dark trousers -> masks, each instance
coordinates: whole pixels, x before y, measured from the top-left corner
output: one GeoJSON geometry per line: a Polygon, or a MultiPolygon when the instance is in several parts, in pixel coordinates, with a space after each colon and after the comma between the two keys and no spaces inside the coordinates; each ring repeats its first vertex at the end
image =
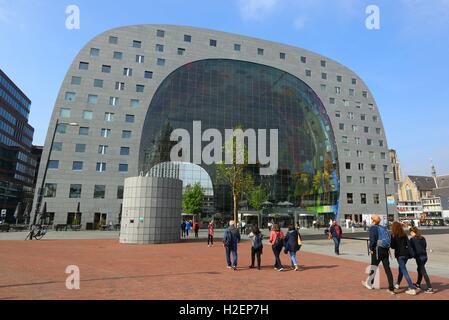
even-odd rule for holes
{"type": "Polygon", "coordinates": [[[185,236],[189,237],[189,229],[186,229],[185,232],[185,236]]]}
{"type": "MultiPolygon", "coordinates": [[[[381,261],[387,277],[389,288],[389,290],[394,290],[393,276],[390,267],[389,258],[389,254],[388,250],[386,250],[379,248],[379,255],[375,254],[377,253],[371,255],[371,265],[376,267],[380,266],[379,265],[381,261]]],[[[372,283],[367,283],[372,286],[374,283],[376,269],[372,268],[370,272],[368,280],[369,278],[371,282],[372,283]]]]}
{"type": "Polygon", "coordinates": [[[181,228],[181,236],[184,237],[185,237],[185,228],[181,228]]]}
{"type": "Polygon", "coordinates": [[[233,249],[235,248],[226,247],[226,256],[227,264],[229,267],[234,266],[232,267],[237,267],[238,258],[237,249],[238,248],[233,249]],[[231,252],[233,256],[233,262],[231,262],[231,252]]]}
{"type": "Polygon", "coordinates": [[[259,249],[257,250],[252,247],[251,250],[251,266],[254,267],[255,265],[255,260],[257,256],[257,265],[260,270],[261,263],[261,259],[262,249],[259,249]]]}
{"type": "Polygon", "coordinates": [[[337,237],[333,237],[333,239],[335,247],[335,254],[339,255],[340,253],[340,249],[339,251],[340,247],[341,239],[337,237]]]}
{"type": "Polygon", "coordinates": [[[198,230],[193,231],[195,232],[195,238],[198,238],[198,230]]]}
{"type": "Polygon", "coordinates": [[[280,259],[280,254],[282,250],[282,247],[271,246],[275,257],[275,263],[274,267],[278,269],[282,268],[283,267],[280,259]]]}
{"type": "Polygon", "coordinates": [[[208,245],[212,244],[213,246],[213,242],[214,238],[213,235],[208,234],[208,245]]]}
{"type": "Polygon", "coordinates": [[[427,287],[428,288],[432,288],[431,282],[426,270],[425,265],[427,262],[427,257],[419,257],[415,259],[418,267],[417,270],[418,273],[417,284],[420,285],[422,281],[423,276],[424,277],[427,287]]]}

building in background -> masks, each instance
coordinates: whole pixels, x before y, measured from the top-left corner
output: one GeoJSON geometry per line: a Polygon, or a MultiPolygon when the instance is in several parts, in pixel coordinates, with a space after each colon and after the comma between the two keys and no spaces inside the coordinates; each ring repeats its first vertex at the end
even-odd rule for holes
{"type": "MultiPolygon", "coordinates": [[[[218,31],[168,25],[139,25],[108,30],[91,40],[76,56],[68,71],[56,100],[43,153],[44,160],[52,152],[50,162],[40,164],[38,185],[42,184],[45,169],[48,165],[48,174],[44,182],[47,211],[54,214],[56,224],[70,224],[80,202],[79,216],[83,226],[94,221],[96,216],[107,216],[107,220],[118,221],[125,178],[148,172],[160,164],[171,160],[169,153],[173,145],[169,134],[175,129],[185,129],[193,136],[193,121],[201,121],[203,129],[216,129],[222,132],[240,125],[247,129],[279,129],[279,170],[272,176],[259,175],[259,164],[249,167],[257,183],[267,188],[270,202],[275,204],[289,202],[297,207],[301,205],[323,223],[335,217],[342,221],[347,217],[356,222],[361,222],[376,213],[386,217],[387,211],[394,212],[396,205],[387,206],[387,198],[395,193],[385,130],[373,95],[360,77],[348,68],[329,58],[300,48],[218,31]],[[307,180],[306,187],[300,186],[305,175],[307,180]]],[[[216,180],[216,166],[202,163],[201,167],[207,174],[212,186],[208,206],[226,217],[231,217],[232,203],[229,187],[216,180]]]]}
{"type": "Polygon", "coordinates": [[[392,149],[390,150],[389,151],[389,155],[392,171],[394,181],[395,191],[395,198],[397,204],[399,201],[399,196],[402,180],[401,168],[399,159],[398,158],[396,150],[392,149]]]}
{"type": "Polygon", "coordinates": [[[0,208],[7,222],[15,222],[14,215],[17,215],[19,220],[23,219],[23,215],[24,211],[31,209],[31,204],[33,200],[34,183],[36,174],[37,162],[32,152],[32,145],[34,130],[28,123],[31,101],[14,83],[1,69],[0,72],[0,208]]]}

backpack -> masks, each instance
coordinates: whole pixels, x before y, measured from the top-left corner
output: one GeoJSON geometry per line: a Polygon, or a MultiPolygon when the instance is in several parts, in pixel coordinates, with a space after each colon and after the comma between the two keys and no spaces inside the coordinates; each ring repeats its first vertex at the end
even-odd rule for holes
{"type": "Polygon", "coordinates": [[[253,246],[254,249],[257,250],[261,249],[263,245],[262,241],[262,237],[261,234],[256,234],[258,235],[255,235],[253,246]]]}
{"type": "Polygon", "coordinates": [[[280,233],[279,231],[276,235],[276,237],[274,245],[277,248],[282,248],[284,244],[284,240],[281,237],[280,233]]]}
{"type": "Polygon", "coordinates": [[[389,232],[387,228],[383,226],[378,226],[378,237],[377,246],[385,249],[389,249],[391,245],[391,237],[389,232]]]}

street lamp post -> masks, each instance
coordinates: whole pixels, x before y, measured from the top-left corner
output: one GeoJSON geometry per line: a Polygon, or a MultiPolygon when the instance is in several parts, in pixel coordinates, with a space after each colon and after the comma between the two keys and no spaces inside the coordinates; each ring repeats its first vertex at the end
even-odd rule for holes
{"type": "MultiPolygon", "coordinates": [[[[385,171],[383,172],[384,184],[385,202],[386,209],[387,221],[388,221],[389,210],[388,209],[388,199],[387,192],[386,175],[389,174],[393,174],[393,172],[385,172],[385,171]]],[[[395,215],[395,220],[397,220],[397,218],[395,215]]]]}
{"type": "Polygon", "coordinates": [[[35,212],[32,225],[30,227],[34,226],[36,223],[37,217],[39,214],[40,209],[42,202],[44,194],[45,182],[48,170],[49,160],[50,162],[54,142],[57,130],[59,125],[67,125],[76,127],[80,125],[77,123],[60,123],[58,118],[56,122],[51,141],[49,153],[47,159],[45,166],[44,175],[43,174],[41,185],[38,191],[37,204],[36,202],[35,212]]]}

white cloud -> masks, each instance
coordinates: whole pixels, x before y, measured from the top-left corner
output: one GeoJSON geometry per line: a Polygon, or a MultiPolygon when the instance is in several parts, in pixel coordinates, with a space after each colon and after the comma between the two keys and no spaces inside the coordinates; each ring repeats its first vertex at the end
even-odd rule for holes
{"type": "Polygon", "coordinates": [[[253,20],[260,21],[264,19],[268,15],[274,11],[279,4],[281,0],[239,0],[239,5],[240,13],[241,17],[245,20],[253,20]]]}

